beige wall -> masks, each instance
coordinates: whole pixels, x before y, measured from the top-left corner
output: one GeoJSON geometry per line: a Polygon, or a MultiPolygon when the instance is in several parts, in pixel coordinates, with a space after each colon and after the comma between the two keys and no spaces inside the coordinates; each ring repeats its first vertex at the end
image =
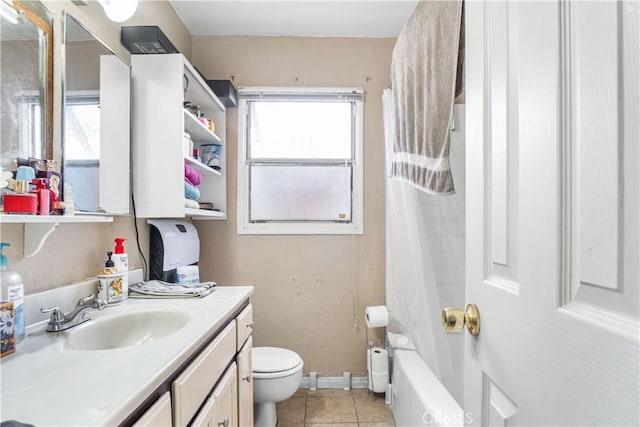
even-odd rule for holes
{"type": "Polygon", "coordinates": [[[296,38],[273,37],[193,37],[193,62],[208,78],[225,79],[234,77],[236,86],[355,86],[365,88],[364,123],[364,236],[237,236],[236,231],[236,165],[237,109],[228,109],[227,128],[227,143],[228,220],[223,222],[209,221],[196,222],[202,244],[201,269],[203,278],[216,280],[220,284],[250,284],[256,286],[253,298],[255,322],[255,345],[283,346],[299,353],[305,361],[305,372],[316,371],[320,375],[341,375],[344,370],[361,375],[365,372],[365,328],[362,312],[367,305],[384,303],[385,255],[384,150],[381,98],[382,90],[389,85],[389,68],[394,39],[296,38]]]}
{"type": "MultiPolygon", "coordinates": [[[[40,253],[30,258],[23,258],[23,224],[0,224],[0,240],[13,243],[11,248],[4,249],[10,260],[10,266],[21,274],[24,280],[26,293],[31,293],[59,286],[95,276],[99,268],[104,265],[105,252],[113,249],[113,238],[120,236],[127,238],[126,246],[130,259],[130,268],[140,268],[142,263],[135,247],[135,234],[132,217],[119,217],[111,224],[63,224],[51,236],[40,253]]],[[[191,57],[191,36],[168,2],[164,1],[141,1],[133,18],[123,24],[115,23],[109,20],[98,3],[91,0],[89,6],[79,7],[68,0],[54,0],[44,2],[56,15],[58,22],[60,11],[66,10],[93,32],[98,37],[128,61],[131,55],[120,43],[120,25],[158,25],[180,51],[188,57],[191,57]]],[[[148,253],[147,227],[145,221],[138,221],[142,239],[141,246],[148,253]]],[[[59,122],[59,113],[54,118],[54,122],[59,122]]],[[[59,131],[56,138],[59,142],[59,131]]]]}
{"type": "MultiPolygon", "coordinates": [[[[305,362],[305,372],[316,371],[321,375],[340,375],[345,370],[361,376],[365,371],[365,328],[362,311],[366,305],[384,303],[384,147],[381,108],[381,92],[388,84],[388,73],[394,39],[195,37],[192,44],[188,33],[167,2],[141,2],[135,17],[125,24],[159,25],[176,46],[209,78],[234,78],[237,86],[356,86],[365,88],[364,172],[365,176],[364,221],[365,235],[359,236],[236,236],[236,109],[229,109],[227,135],[228,221],[196,221],[202,244],[201,269],[203,278],[216,280],[220,284],[251,284],[256,286],[254,297],[256,345],[274,345],[290,348],[300,353],[305,362]]],[[[22,274],[28,294],[94,276],[103,262],[104,252],[112,249],[112,239],[120,235],[128,238],[127,247],[132,269],[142,265],[136,250],[132,218],[115,218],[114,224],[63,224],[50,238],[41,253],[31,258],[23,258],[22,225],[1,225],[1,239],[15,244],[7,250],[12,267],[22,274]]],[[[96,3],[80,8],[65,0],[48,2],[48,6],[55,12],[66,9],[127,60],[130,54],[119,44],[120,26],[109,21],[96,3]]],[[[143,250],[147,248],[146,222],[139,221],[143,250]]]]}
{"type": "Polygon", "coordinates": [[[191,58],[191,35],[177,16],[174,10],[168,1],[158,0],[151,1],[145,0],[139,2],[137,10],[131,19],[123,23],[117,23],[110,21],[97,1],[89,1],[89,6],[77,6],[69,0],[43,0],[46,5],[54,14],[59,15],[64,9],[80,22],[117,53],[129,62],[130,53],[120,42],[120,26],[151,25],[159,26],[172,42],[187,58],[191,58]]]}

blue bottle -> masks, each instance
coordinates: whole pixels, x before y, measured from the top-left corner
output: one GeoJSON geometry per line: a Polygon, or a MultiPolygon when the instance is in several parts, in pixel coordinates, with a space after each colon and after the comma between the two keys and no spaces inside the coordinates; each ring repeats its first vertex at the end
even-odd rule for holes
{"type": "Polygon", "coordinates": [[[0,287],[1,291],[0,300],[12,301],[14,304],[15,331],[16,344],[20,342],[24,339],[25,335],[24,304],[24,287],[22,278],[18,273],[8,268],[8,261],[6,256],[2,253],[4,248],[11,245],[4,242],[0,244],[0,274],[1,272],[0,287]]]}

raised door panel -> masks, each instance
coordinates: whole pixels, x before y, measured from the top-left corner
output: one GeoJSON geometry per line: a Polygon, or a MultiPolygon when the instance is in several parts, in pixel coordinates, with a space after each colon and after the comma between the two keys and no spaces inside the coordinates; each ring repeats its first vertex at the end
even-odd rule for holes
{"type": "Polygon", "coordinates": [[[190,427],[238,427],[237,408],[237,370],[236,365],[234,362],[228,369],[194,420],[190,427]]]}
{"type": "Polygon", "coordinates": [[[172,426],[172,421],[171,404],[170,393],[166,392],[132,427],[157,427],[172,426]]]}
{"type": "Polygon", "coordinates": [[[253,427],[253,388],[252,365],[252,359],[251,355],[252,349],[252,337],[249,337],[242,349],[238,354],[237,360],[238,362],[238,422],[241,427],[253,427]]]}
{"type": "Polygon", "coordinates": [[[638,124],[638,36],[639,6],[630,2],[569,2],[563,5],[563,83],[565,170],[564,194],[565,198],[564,221],[568,225],[565,236],[564,306],[567,311],[592,324],[637,338],[640,302],[639,293],[639,187],[640,179],[638,171],[639,156],[638,143],[640,136],[638,124]]]}
{"type": "Polygon", "coordinates": [[[508,24],[518,13],[518,2],[489,2],[486,6],[487,35],[485,60],[486,64],[487,80],[485,84],[487,117],[485,121],[485,136],[486,146],[484,156],[487,174],[484,181],[486,198],[484,209],[486,216],[485,231],[487,238],[487,245],[485,255],[485,277],[488,285],[517,294],[519,290],[518,275],[518,252],[517,248],[519,227],[518,184],[519,176],[519,117],[516,105],[518,100],[519,76],[517,64],[518,50],[514,48],[518,40],[517,27],[508,24]]]}

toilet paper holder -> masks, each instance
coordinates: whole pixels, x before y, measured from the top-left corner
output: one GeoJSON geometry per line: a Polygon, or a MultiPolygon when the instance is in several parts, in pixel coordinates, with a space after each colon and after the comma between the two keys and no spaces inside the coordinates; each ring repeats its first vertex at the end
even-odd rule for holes
{"type": "Polygon", "coordinates": [[[366,349],[368,390],[379,393],[385,391],[389,380],[388,360],[387,360],[385,372],[373,372],[374,361],[373,358],[374,352],[377,354],[383,352],[386,358],[388,359],[388,353],[386,337],[386,330],[389,320],[388,312],[385,306],[373,306],[365,308],[365,321],[367,328],[365,329],[366,349]],[[369,330],[375,328],[383,328],[383,335],[381,339],[374,340],[369,338],[369,330]],[[386,374],[386,378],[383,387],[379,382],[386,374]]]}

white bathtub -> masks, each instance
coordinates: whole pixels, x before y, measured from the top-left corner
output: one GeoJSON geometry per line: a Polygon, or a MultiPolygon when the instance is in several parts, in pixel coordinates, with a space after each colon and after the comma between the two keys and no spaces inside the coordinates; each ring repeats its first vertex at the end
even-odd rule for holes
{"type": "Polygon", "coordinates": [[[395,349],[393,353],[392,406],[392,410],[395,421],[396,427],[449,426],[463,426],[465,422],[465,415],[463,410],[436,376],[424,362],[416,351],[395,349]]]}

